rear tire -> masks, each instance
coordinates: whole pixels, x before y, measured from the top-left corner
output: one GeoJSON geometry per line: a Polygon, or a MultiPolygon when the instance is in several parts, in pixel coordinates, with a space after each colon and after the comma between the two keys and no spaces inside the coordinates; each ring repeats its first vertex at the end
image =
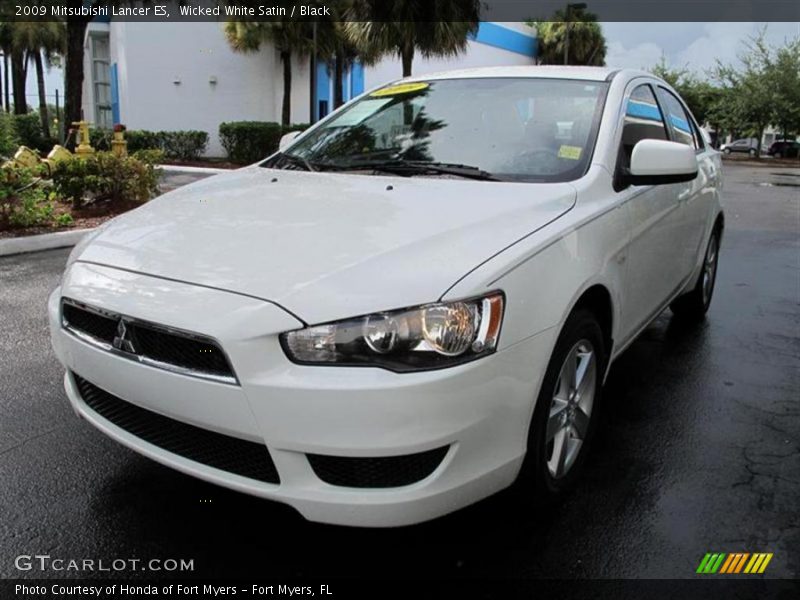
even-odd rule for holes
{"type": "Polygon", "coordinates": [[[589,450],[598,418],[603,379],[607,360],[603,333],[596,317],[588,309],[578,309],[570,315],[557,341],[544,377],[529,430],[527,452],[517,485],[527,500],[552,501],[571,488],[579,477],[589,450]]]}
{"type": "Polygon", "coordinates": [[[719,258],[719,250],[720,232],[719,228],[715,228],[709,240],[704,259],[703,265],[696,284],[692,291],[679,297],[670,304],[670,308],[677,317],[687,320],[702,320],[707,312],[713,297],[719,258]]]}
{"type": "Polygon", "coordinates": [[[751,148],[749,151],[749,155],[752,157],[755,157],[757,153],[756,150],[751,148]]]}

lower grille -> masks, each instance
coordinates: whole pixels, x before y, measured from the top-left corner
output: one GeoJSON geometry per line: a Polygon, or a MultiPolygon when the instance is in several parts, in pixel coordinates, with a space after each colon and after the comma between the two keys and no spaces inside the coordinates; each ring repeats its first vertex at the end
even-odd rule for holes
{"type": "Polygon", "coordinates": [[[361,488],[386,488],[406,486],[417,482],[429,476],[439,465],[449,449],[444,447],[414,454],[386,457],[341,457],[311,454],[307,455],[310,465],[317,476],[326,483],[337,486],[361,488]]]}
{"type": "Polygon", "coordinates": [[[166,417],[127,402],[99,388],[76,374],[71,374],[85,403],[102,417],[135,436],[164,450],[205,465],[245,477],[269,483],[279,483],[279,477],[275,466],[265,445],[243,440],[201,428],[166,417]]]}

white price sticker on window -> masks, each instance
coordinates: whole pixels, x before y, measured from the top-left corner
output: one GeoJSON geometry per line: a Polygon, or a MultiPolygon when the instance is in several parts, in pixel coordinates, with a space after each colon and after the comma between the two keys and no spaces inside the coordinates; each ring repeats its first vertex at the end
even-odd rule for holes
{"type": "Polygon", "coordinates": [[[332,127],[355,126],[362,122],[377,112],[384,105],[392,101],[392,98],[380,98],[378,99],[367,99],[360,101],[340,116],[332,121],[329,126],[332,127]]]}

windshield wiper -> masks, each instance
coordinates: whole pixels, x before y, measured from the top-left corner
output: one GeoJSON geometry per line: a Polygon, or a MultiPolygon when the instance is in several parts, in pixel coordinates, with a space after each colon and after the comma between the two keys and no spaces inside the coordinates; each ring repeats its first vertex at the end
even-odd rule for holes
{"type": "Polygon", "coordinates": [[[308,171],[317,171],[313,164],[305,158],[303,157],[283,152],[279,152],[277,156],[278,160],[284,163],[302,167],[308,171]]]}
{"type": "Polygon", "coordinates": [[[334,167],[338,170],[372,170],[404,175],[414,175],[430,173],[452,175],[472,179],[487,181],[503,181],[494,175],[477,167],[468,165],[449,163],[420,161],[398,160],[361,162],[350,164],[339,164],[334,167]]]}

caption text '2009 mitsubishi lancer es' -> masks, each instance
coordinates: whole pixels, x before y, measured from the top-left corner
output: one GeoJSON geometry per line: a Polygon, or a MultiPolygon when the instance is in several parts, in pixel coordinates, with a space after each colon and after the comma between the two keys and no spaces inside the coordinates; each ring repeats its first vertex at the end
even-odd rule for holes
{"type": "Polygon", "coordinates": [[[723,224],[720,160],[680,98],[668,84],[646,73],[595,68],[521,67],[470,70],[406,79],[362,95],[297,137],[285,136],[279,151],[261,163],[173,191],[100,227],[75,248],[48,305],[53,347],[66,368],[65,389],[76,412],[108,436],[161,463],[219,485],[292,505],[309,520],[378,527],[411,524],[447,513],[516,483],[524,494],[559,495],[574,482],[589,449],[608,366],[655,317],[669,306],[679,319],[701,319],[711,302],[723,224]]]}

